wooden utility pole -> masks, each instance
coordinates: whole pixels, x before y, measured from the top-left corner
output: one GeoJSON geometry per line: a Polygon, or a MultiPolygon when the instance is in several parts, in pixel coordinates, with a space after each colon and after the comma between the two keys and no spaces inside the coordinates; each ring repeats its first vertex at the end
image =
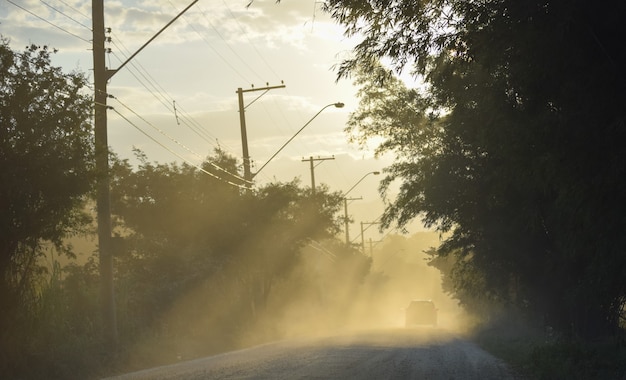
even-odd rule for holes
{"type": "Polygon", "coordinates": [[[318,165],[314,165],[314,161],[318,161],[333,160],[335,159],[333,155],[333,157],[320,158],[321,157],[315,158],[312,157],[312,156],[308,159],[302,159],[302,163],[306,161],[310,162],[311,182],[311,186],[313,196],[314,195],[316,194],[315,185],[315,181],[314,168],[318,165]]]}
{"type": "Polygon", "coordinates": [[[92,0],[93,63],[94,67],[94,128],[95,162],[97,177],[97,196],[96,200],[97,206],[99,265],[101,281],[101,288],[102,316],[105,338],[111,349],[114,349],[118,341],[117,323],[113,279],[113,254],[112,233],[110,203],[110,179],[108,155],[107,116],[107,96],[107,81],[120,69],[124,66],[179,17],[199,0],[195,0],[167,24],[115,70],[106,69],[105,56],[105,42],[104,9],[103,0],[92,0]]]}

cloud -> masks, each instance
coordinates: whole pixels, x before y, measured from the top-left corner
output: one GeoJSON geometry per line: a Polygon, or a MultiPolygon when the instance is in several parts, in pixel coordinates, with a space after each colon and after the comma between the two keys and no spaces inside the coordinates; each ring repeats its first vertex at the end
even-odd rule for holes
{"type": "Polygon", "coordinates": [[[18,1],[15,5],[3,1],[0,14],[0,24],[2,28],[1,32],[3,36],[9,38],[12,44],[16,49],[20,49],[29,44],[45,45],[66,51],[79,50],[85,50],[90,47],[91,31],[91,21],[75,12],[73,14],[63,13],[63,9],[56,10],[45,5],[41,2],[32,0],[18,1]]]}

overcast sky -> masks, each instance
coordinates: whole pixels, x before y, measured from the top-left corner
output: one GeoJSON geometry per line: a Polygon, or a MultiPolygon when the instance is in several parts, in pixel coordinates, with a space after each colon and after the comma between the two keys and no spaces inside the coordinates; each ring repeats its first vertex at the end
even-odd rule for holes
{"type": "MultiPolygon", "coordinates": [[[[337,82],[333,66],[349,55],[354,43],[343,36],[343,29],[332,21],[314,0],[256,0],[248,7],[249,0],[201,0],[112,77],[107,91],[116,98],[108,101],[116,109],[109,112],[109,146],[123,158],[133,158],[132,148],[137,147],[146,153],[150,161],[163,163],[186,160],[197,165],[218,146],[242,161],[242,147],[236,90],[285,84],[285,89],[275,89],[265,93],[258,91],[245,93],[246,116],[249,150],[255,173],[290,138],[327,104],[338,102],[346,103],[343,109],[327,107],[255,177],[257,185],[277,180],[286,182],[298,176],[307,187],[311,182],[309,157],[335,159],[316,162],[314,182],[327,184],[333,191],[347,191],[370,171],[380,171],[390,163],[389,159],[374,159],[372,150],[363,150],[349,142],[344,130],[348,116],[357,106],[356,90],[348,79],[337,82]]],[[[1,0],[0,5],[0,34],[9,39],[14,50],[21,50],[28,44],[47,45],[60,50],[53,58],[53,64],[87,73],[92,79],[91,28],[91,2],[72,0],[1,0]]],[[[188,5],[193,0],[104,0],[105,26],[111,29],[107,67],[115,69],[188,5]]],[[[350,203],[349,212],[355,220],[350,232],[353,239],[360,235],[360,222],[374,221],[382,212],[384,206],[376,191],[382,176],[368,175],[348,196],[364,198],[350,203]]],[[[372,227],[364,237],[376,240],[381,236],[372,227]]]]}

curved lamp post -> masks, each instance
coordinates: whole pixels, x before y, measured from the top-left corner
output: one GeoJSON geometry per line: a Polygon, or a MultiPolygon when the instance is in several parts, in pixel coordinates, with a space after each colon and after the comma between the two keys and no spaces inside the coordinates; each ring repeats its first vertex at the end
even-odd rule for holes
{"type": "Polygon", "coordinates": [[[327,108],[333,106],[337,108],[343,108],[345,103],[337,102],[336,103],[332,103],[325,106],[319,111],[300,128],[297,132],[278,149],[259,169],[254,173],[252,173],[252,179],[273,159],[306,127],[323,111],[327,108]]]}
{"type": "Polygon", "coordinates": [[[347,207],[348,203],[348,199],[346,196],[360,183],[369,175],[371,174],[375,175],[379,175],[381,173],[378,171],[374,171],[367,173],[358,181],[347,191],[344,194],[344,218],[345,228],[346,240],[346,244],[350,245],[349,232],[349,228],[348,209],[347,207]]]}

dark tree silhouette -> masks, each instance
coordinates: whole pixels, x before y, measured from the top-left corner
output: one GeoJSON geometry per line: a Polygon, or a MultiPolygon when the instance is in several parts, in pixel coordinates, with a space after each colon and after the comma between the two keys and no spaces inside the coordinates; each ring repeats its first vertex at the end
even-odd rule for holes
{"type": "Polygon", "coordinates": [[[367,1],[329,0],[325,6],[332,16],[347,27],[347,34],[364,36],[353,57],[338,68],[340,77],[355,74],[363,88],[361,108],[352,116],[350,127],[358,139],[381,134],[387,139],[380,147],[380,152],[394,151],[399,159],[390,169],[386,185],[399,178],[402,182],[400,194],[387,209],[384,222],[402,224],[421,214],[426,223],[452,233],[442,253],[458,254],[458,284],[464,291],[511,305],[562,330],[588,337],[615,331],[626,292],[623,224],[626,210],[626,160],[621,146],[625,136],[626,78],[622,69],[626,64],[626,47],[619,39],[625,29],[619,19],[626,9],[623,1],[608,1],[597,7],[582,1],[500,1],[472,2],[456,0],[419,1],[367,1]],[[375,62],[387,56],[394,70],[410,70],[429,85],[421,91],[407,89],[375,62]]]}
{"type": "Polygon", "coordinates": [[[52,67],[50,61],[51,51],[46,47],[29,46],[23,53],[12,51],[4,39],[0,44],[0,272],[0,297],[3,301],[3,318],[10,318],[12,307],[20,303],[20,297],[37,267],[37,257],[42,254],[42,244],[51,243],[64,252],[63,239],[80,230],[88,219],[82,207],[91,188],[93,176],[92,165],[93,146],[90,119],[92,104],[90,97],[83,92],[87,79],[80,73],[63,73],[60,68],[52,67]]]}

